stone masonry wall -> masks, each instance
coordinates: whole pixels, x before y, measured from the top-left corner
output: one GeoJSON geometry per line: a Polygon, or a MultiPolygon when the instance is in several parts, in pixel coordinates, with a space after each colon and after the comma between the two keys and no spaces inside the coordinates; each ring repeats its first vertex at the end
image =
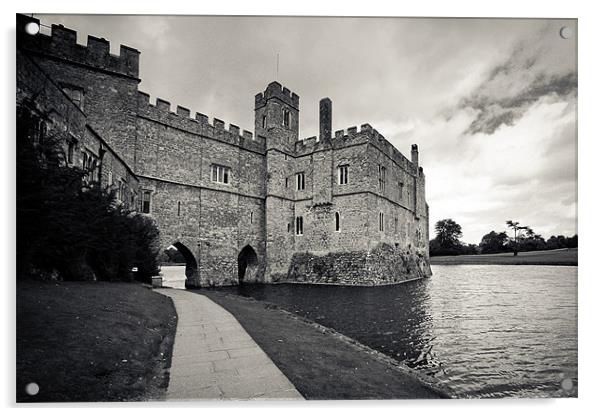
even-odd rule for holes
{"type": "Polygon", "coordinates": [[[428,207],[425,200],[425,176],[418,164],[417,147],[410,161],[369,124],[337,131],[330,138],[330,119],[323,118],[323,141],[313,137],[299,141],[299,96],[277,82],[270,83],[264,91],[255,96],[255,134],[197,112],[192,116],[190,110],[159,98],[152,104],[148,94],[138,91],[138,50],[121,45],[120,56],[110,54],[108,41],[90,36],[85,46],[76,44],[76,32],[53,24],[51,36],[19,37],[19,53],[27,54],[28,61],[21,60],[18,73],[18,99],[38,88],[66,119],[62,121],[81,147],[100,154],[101,145],[107,151],[102,174],[103,183],[122,181],[128,184],[128,201],[138,206],[136,192],[151,191],[151,215],[159,225],[163,249],[173,244],[186,251],[193,274],[188,283],[193,286],[205,286],[238,284],[238,257],[241,252],[257,254],[257,264],[247,270],[245,281],[263,282],[296,281],[347,284],[385,284],[428,275],[428,207]],[[62,91],[64,87],[81,88],[84,94],[83,107],[78,110],[62,91]],[[230,176],[227,184],[212,181],[211,169],[214,164],[229,167],[230,176]],[[349,184],[338,184],[338,168],[348,164],[349,184]],[[305,173],[305,190],[296,190],[296,175],[300,171],[305,173]],[[379,184],[379,165],[387,170],[385,190],[379,184]],[[295,217],[303,217],[303,235],[295,234],[295,217]],[[379,213],[384,214],[384,230],[379,227],[379,213]],[[335,229],[335,213],[340,217],[340,230],[335,229]],[[36,70],[44,74],[36,87],[36,70]],[[290,125],[284,124],[285,109],[290,116],[290,125]]]}

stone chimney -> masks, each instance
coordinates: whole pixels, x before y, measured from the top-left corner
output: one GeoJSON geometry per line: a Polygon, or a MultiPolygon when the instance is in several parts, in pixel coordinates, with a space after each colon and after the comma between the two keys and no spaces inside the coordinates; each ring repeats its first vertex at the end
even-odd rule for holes
{"type": "Polygon", "coordinates": [[[328,98],[324,98],[320,100],[319,111],[319,141],[330,140],[332,136],[332,101],[328,98]]]}
{"type": "Polygon", "coordinates": [[[419,164],[419,158],[418,147],[416,144],[412,144],[411,149],[411,160],[414,165],[416,165],[416,168],[418,168],[419,164]]]}

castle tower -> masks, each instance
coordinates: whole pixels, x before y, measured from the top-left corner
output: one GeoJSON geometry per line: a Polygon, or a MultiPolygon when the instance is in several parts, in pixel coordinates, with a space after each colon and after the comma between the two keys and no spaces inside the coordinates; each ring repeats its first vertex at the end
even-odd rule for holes
{"type": "Polygon", "coordinates": [[[264,92],[255,95],[255,136],[264,136],[266,140],[266,206],[265,211],[266,221],[266,264],[265,281],[270,282],[287,273],[291,254],[294,250],[294,234],[295,206],[294,201],[295,183],[294,148],[299,136],[299,97],[288,89],[277,82],[271,82],[264,92]]]}
{"type": "Polygon", "coordinates": [[[274,81],[269,84],[263,93],[258,93],[255,97],[255,135],[267,137],[266,146],[268,150],[274,148],[285,151],[292,152],[295,144],[299,137],[299,98],[296,93],[292,93],[289,89],[274,81]]]}

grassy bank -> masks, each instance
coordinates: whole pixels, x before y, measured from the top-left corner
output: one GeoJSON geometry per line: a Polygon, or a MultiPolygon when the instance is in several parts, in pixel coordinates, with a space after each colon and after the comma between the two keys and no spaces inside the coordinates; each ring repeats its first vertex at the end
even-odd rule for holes
{"type": "Polygon", "coordinates": [[[468,265],[472,264],[479,265],[553,265],[576,266],[578,263],[578,249],[574,249],[565,249],[542,251],[522,252],[515,256],[510,253],[471,255],[449,256],[443,256],[431,257],[431,265],[468,265]]]}
{"type": "Polygon", "coordinates": [[[17,402],[65,401],[122,401],[159,399],[166,390],[177,316],[171,300],[134,283],[103,283],[18,281],[17,289],[17,402]],[[33,382],[39,385],[39,393],[33,397],[25,393],[25,385],[33,382]]]}
{"type": "Polygon", "coordinates": [[[374,351],[358,345],[341,335],[267,303],[220,292],[206,290],[197,292],[206,295],[233,314],[245,329],[306,399],[393,399],[416,398],[442,398],[443,394],[421,382],[407,371],[398,369],[392,362],[374,351]]]}

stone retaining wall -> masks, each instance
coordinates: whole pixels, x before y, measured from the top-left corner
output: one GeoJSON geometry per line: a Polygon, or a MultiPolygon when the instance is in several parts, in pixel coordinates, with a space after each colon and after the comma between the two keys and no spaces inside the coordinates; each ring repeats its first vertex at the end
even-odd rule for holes
{"type": "Polygon", "coordinates": [[[418,278],[428,277],[432,274],[427,260],[421,253],[405,251],[386,244],[381,244],[374,249],[367,251],[335,252],[322,255],[307,252],[294,254],[287,275],[278,275],[274,282],[283,283],[287,282],[350,285],[364,285],[371,286],[397,283],[418,278]]]}

